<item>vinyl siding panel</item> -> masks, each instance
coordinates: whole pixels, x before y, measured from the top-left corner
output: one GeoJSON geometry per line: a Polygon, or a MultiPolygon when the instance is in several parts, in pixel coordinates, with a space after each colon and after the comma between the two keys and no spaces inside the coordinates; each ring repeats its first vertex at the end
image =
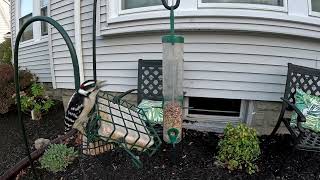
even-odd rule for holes
{"type": "MultiPolygon", "coordinates": [[[[187,32],[179,33],[185,35],[184,78],[184,89],[186,96],[197,97],[226,98],[253,100],[276,101],[282,96],[285,86],[287,67],[287,63],[291,62],[295,64],[318,68],[320,63],[318,60],[320,56],[320,43],[315,40],[299,37],[279,35],[237,32],[220,32],[209,31],[200,33],[192,32],[187,32]]],[[[137,83],[137,71],[138,59],[162,59],[162,50],[161,37],[163,33],[149,33],[140,34],[136,34],[117,36],[101,36],[97,37],[97,69],[98,79],[105,79],[109,84],[106,90],[113,91],[118,91],[122,92],[136,87],[137,83]]],[[[82,41],[85,78],[92,79],[92,14],[91,10],[93,5],[90,2],[83,0],[81,4],[82,41]]],[[[61,76],[68,74],[65,69],[60,69],[61,76]]]]}
{"type": "Polygon", "coordinates": [[[48,38],[46,38],[41,40],[41,42],[38,42],[29,46],[23,46],[23,43],[21,46],[19,50],[19,65],[21,68],[25,68],[30,70],[31,72],[36,74],[39,79],[40,82],[52,82],[51,72],[50,67],[50,61],[48,45],[48,38]]]}
{"type": "MultiPolygon", "coordinates": [[[[74,89],[74,79],[72,62],[70,54],[66,44],[64,40],[58,31],[54,28],[52,28],[51,35],[52,55],[53,69],[55,76],[56,87],[61,88],[74,89]],[[66,73],[60,73],[64,71],[66,73]]],[[[73,42],[74,42],[74,0],[51,0],[51,17],[59,23],[67,32],[73,42]]]]}
{"type": "MultiPolygon", "coordinates": [[[[23,42],[20,43],[19,54],[19,66],[23,69],[27,69],[36,74],[39,79],[40,82],[52,82],[52,79],[50,67],[50,62],[48,37],[44,36],[39,42],[27,42],[27,44],[23,42]]],[[[18,0],[12,0],[11,3],[11,29],[13,42],[15,42],[15,39],[18,32],[18,29],[16,29],[16,1],[18,0]]]]}

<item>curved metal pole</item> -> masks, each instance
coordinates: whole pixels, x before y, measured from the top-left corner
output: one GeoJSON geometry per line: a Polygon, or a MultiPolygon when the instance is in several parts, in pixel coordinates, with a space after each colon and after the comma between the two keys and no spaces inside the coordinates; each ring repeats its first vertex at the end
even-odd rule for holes
{"type": "Polygon", "coordinates": [[[18,119],[20,122],[24,140],[30,163],[33,170],[34,175],[36,176],[36,175],[32,159],[30,154],[29,143],[28,144],[24,123],[21,117],[21,111],[20,90],[20,86],[18,60],[18,53],[20,41],[21,38],[23,33],[27,27],[29,25],[34,22],[39,21],[43,21],[48,23],[55,27],[60,33],[66,42],[67,45],[71,55],[74,70],[75,86],[76,90],[78,90],[80,85],[80,79],[79,72],[78,61],[75,49],[70,38],[67,33],[60,24],[59,24],[54,20],[52,18],[39,16],[35,16],[29,20],[24,24],[22,26],[20,29],[16,38],[14,49],[14,57],[15,77],[14,76],[15,81],[16,95],[18,114],[18,119]]]}
{"type": "Polygon", "coordinates": [[[92,42],[92,49],[93,53],[92,51],[93,61],[93,76],[95,81],[97,81],[96,64],[96,18],[97,4],[97,0],[94,0],[93,9],[93,25],[92,42]]]}

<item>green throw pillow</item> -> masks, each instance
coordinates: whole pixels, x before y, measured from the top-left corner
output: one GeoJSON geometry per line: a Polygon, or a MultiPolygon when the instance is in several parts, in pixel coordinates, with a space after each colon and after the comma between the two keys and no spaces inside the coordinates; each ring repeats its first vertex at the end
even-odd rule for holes
{"type": "MultiPolygon", "coordinates": [[[[297,107],[303,114],[306,118],[306,122],[302,123],[302,127],[312,130],[316,132],[320,132],[320,97],[307,94],[300,89],[296,89],[295,100],[296,100],[295,104],[297,107]]],[[[291,122],[290,125],[294,127],[296,127],[297,118],[297,114],[293,113],[291,118],[291,122]]]]}
{"type": "Polygon", "coordinates": [[[149,121],[159,124],[161,124],[163,121],[163,116],[162,101],[161,101],[143,100],[142,101],[137,107],[144,111],[145,114],[149,121]]]}

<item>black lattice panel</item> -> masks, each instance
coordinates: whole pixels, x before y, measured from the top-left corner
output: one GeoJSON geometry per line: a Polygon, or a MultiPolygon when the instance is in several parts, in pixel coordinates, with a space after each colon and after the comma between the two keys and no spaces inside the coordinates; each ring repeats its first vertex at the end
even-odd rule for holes
{"type": "Polygon", "coordinates": [[[286,91],[285,96],[290,102],[295,103],[294,95],[295,95],[297,87],[301,89],[305,92],[312,95],[316,95],[319,96],[320,94],[320,78],[319,70],[305,67],[297,66],[298,65],[289,64],[289,69],[287,79],[286,91]]]}
{"type": "Polygon", "coordinates": [[[161,61],[152,61],[144,60],[144,62],[140,64],[141,66],[139,70],[140,71],[139,76],[139,80],[138,85],[140,100],[143,99],[158,100],[162,100],[162,65],[161,61]]]}

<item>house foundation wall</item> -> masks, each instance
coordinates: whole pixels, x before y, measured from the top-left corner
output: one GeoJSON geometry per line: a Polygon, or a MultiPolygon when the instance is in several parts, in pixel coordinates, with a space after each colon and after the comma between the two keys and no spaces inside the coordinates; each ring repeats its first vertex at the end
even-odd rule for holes
{"type": "MultiPolygon", "coordinates": [[[[278,119],[281,109],[281,102],[256,101],[252,101],[252,107],[253,105],[251,112],[249,110],[250,115],[247,116],[251,118],[249,119],[247,123],[250,126],[256,129],[259,135],[267,135],[271,133],[278,119]]],[[[66,108],[70,99],[70,98],[74,92],[74,90],[64,89],[53,89],[51,85],[46,84],[47,94],[48,95],[52,98],[56,100],[59,100],[63,102],[64,108],[66,108]]],[[[126,96],[123,99],[131,103],[136,104],[137,104],[137,95],[135,94],[130,94],[126,96]]],[[[283,124],[282,124],[278,132],[279,133],[283,134],[288,132],[284,126],[283,124]]],[[[116,96],[122,94],[115,92],[111,92],[111,94],[116,96]]],[[[288,118],[291,114],[285,114],[288,118]]]]}
{"type": "MultiPolygon", "coordinates": [[[[253,111],[248,113],[252,113],[252,117],[251,122],[249,125],[257,130],[257,132],[261,135],[269,135],[272,131],[276,124],[278,120],[279,115],[281,111],[281,109],[282,103],[280,102],[257,101],[253,101],[253,111]]],[[[283,122],[277,133],[286,134],[284,133],[289,133],[284,126],[283,122]]],[[[289,113],[285,114],[285,117],[290,117],[291,115],[292,114],[289,113]]]]}

